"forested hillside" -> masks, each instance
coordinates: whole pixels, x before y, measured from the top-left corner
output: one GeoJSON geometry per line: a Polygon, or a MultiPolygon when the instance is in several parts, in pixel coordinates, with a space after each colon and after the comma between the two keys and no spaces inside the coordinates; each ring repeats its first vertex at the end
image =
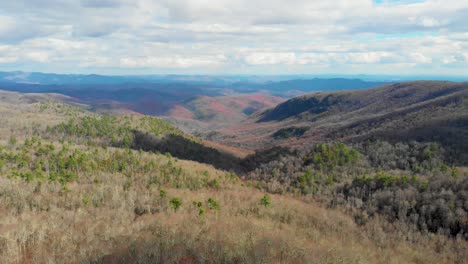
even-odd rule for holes
{"type": "Polygon", "coordinates": [[[382,139],[395,143],[402,141],[436,142],[444,146],[450,158],[461,164],[468,160],[467,145],[468,128],[467,124],[468,116],[468,83],[425,81],[393,84],[367,90],[314,93],[294,98],[256,115],[240,124],[228,130],[221,130],[215,139],[226,144],[256,149],[268,145],[294,145],[299,146],[305,143],[313,143],[339,140],[345,142],[362,142],[367,140],[382,139]]]}
{"type": "MultiPolygon", "coordinates": [[[[185,133],[160,119],[138,115],[109,116],[93,113],[87,105],[69,104],[71,98],[47,94],[42,95],[1,92],[0,112],[0,263],[62,263],[65,257],[69,263],[465,263],[468,256],[467,187],[468,170],[446,157],[447,150],[441,144],[424,142],[394,143],[378,140],[362,142],[307,144],[300,148],[289,149],[281,147],[259,151],[243,159],[205,145],[204,141],[185,133]]],[[[309,131],[287,130],[277,135],[279,141],[286,139],[309,131]]]]}

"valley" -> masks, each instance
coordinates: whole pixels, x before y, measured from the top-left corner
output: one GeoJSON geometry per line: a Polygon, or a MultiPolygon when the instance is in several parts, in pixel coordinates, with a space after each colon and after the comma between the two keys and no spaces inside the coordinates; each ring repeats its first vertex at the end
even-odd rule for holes
{"type": "Polygon", "coordinates": [[[279,1],[251,0],[0,0],[0,264],[398,264],[468,264],[468,7],[468,1],[443,0],[279,1]]]}
{"type": "Polygon", "coordinates": [[[66,254],[70,263],[344,263],[464,263],[467,258],[468,238],[468,182],[466,124],[468,86],[464,83],[423,81],[390,84],[363,90],[316,92],[288,99],[264,92],[198,96],[175,103],[159,118],[128,105],[142,106],[139,97],[129,99],[128,104],[102,109],[94,100],[53,93],[0,92],[0,259],[5,263],[35,263],[60,262],[66,254]]]}

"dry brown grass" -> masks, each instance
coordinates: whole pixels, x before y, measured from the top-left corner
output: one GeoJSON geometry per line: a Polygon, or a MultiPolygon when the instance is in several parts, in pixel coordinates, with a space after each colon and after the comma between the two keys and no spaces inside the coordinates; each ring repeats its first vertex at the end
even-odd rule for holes
{"type": "Polygon", "coordinates": [[[58,184],[48,183],[38,184],[6,179],[1,179],[0,196],[0,255],[3,263],[65,263],[82,263],[110,261],[121,263],[319,263],[465,263],[467,255],[467,244],[463,241],[453,241],[440,236],[429,236],[406,232],[395,227],[382,228],[382,221],[376,218],[363,227],[358,227],[351,217],[336,210],[327,209],[314,202],[305,202],[293,197],[272,195],[272,207],[262,207],[259,202],[263,192],[229,183],[219,190],[207,189],[192,191],[185,189],[167,189],[169,197],[182,197],[183,205],[176,213],[167,207],[168,198],[159,198],[159,189],[148,189],[136,184],[128,190],[121,188],[126,177],[115,175],[102,175],[102,184],[72,184],[67,192],[58,184]],[[199,216],[197,208],[191,204],[195,201],[205,202],[210,197],[222,204],[219,211],[207,210],[205,215],[199,216]],[[149,208],[145,213],[136,213],[138,208],[149,208]]]}
{"type": "MultiPolygon", "coordinates": [[[[12,136],[22,139],[30,137],[37,131],[43,130],[48,126],[56,125],[64,121],[69,119],[71,115],[76,115],[81,114],[83,110],[78,106],[74,106],[64,103],[72,99],[68,97],[56,94],[26,94],[4,91],[0,91],[0,140],[7,140],[12,136]]],[[[92,114],[88,112],[87,114],[92,114]]]]}

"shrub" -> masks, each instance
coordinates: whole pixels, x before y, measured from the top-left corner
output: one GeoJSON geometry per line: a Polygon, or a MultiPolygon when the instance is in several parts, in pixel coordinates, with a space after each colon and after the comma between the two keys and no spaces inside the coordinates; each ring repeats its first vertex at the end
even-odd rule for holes
{"type": "Polygon", "coordinates": [[[365,225],[368,221],[368,217],[367,213],[363,212],[358,212],[360,213],[355,213],[354,216],[354,220],[356,224],[361,225],[365,225]]]}
{"type": "Polygon", "coordinates": [[[88,206],[90,204],[90,200],[86,197],[85,196],[82,200],[83,204],[86,206],[88,206]]]}
{"type": "Polygon", "coordinates": [[[181,198],[177,197],[174,197],[170,199],[169,203],[170,207],[174,209],[174,211],[176,211],[181,207],[182,203],[182,202],[181,198]]]}
{"type": "Polygon", "coordinates": [[[198,209],[198,215],[201,216],[205,214],[205,208],[203,207],[203,203],[200,201],[193,201],[193,205],[198,209]]]}
{"type": "Polygon", "coordinates": [[[220,184],[218,180],[216,179],[211,180],[208,184],[208,186],[215,189],[219,189],[220,188],[220,184]]]}
{"type": "Polygon", "coordinates": [[[271,205],[271,199],[269,195],[267,194],[265,194],[260,200],[260,204],[264,206],[265,207],[267,207],[271,205]]]}
{"type": "Polygon", "coordinates": [[[215,200],[211,198],[209,198],[207,202],[208,202],[208,205],[209,209],[214,210],[220,210],[220,206],[218,202],[215,200]]]}

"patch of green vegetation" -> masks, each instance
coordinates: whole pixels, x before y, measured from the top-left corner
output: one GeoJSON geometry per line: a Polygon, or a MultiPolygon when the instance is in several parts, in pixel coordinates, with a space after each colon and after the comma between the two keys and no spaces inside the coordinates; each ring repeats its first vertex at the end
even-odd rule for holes
{"type": "Polygon", "coordinates": [[[61,141],[73,141],[78,144],[85,144],[89,146],[94,146],[128,148],[150,152],[166,153],[174,157],[211,164],[218,168],[221,168],[226,170],[237,169],[240,160],[232,155],[221,152],[213,148],[204,146],[199,139],[188,135],[166,122],[158,118],[151,117],[119,116],[86,116],[78,118],[73,118],[56,126],[48,128],[46,137],[57,140],[57,136],[61,141]]]}
{"type": "Polygon", "coordinates": [[[331,171],[341,166],[352,165],[356,164],[360,159],[360,153],[356,150],[341,143],[329,144],[321,144],[315,145],[310,153],[304,157],[304,162],[306,165],[311,164],[318,170],[322,170],[331,171]]]}
{"type": "Polygon", "coordinates": [[[40,112],[52,111],[52,112],[68,116],[76,117],[80,115],[80,114],[84,114],[86,111],[85,107],[82,107],[75,105],[53,101],[41,101],[38,106],[40,112]]]}
{"type": "Polygon", "coordinates": [[[182,199],[179,197],[174,197],[170,199],[169,204],[172,209],[176,212],[182,205],[182,199]]]}
{"type": "MultiPolygon", "coordinates": [[[[19,178],[28,181],[50,181],[64,184],[81,179],[88,180],[103,173],[113,174],[117,173],[125,175],[129,178],[128,184],[132,184],[131,178],[138,175],[145,175],[148,179],[148,187],[166,185],[177,188],[199,189],[204,188],[220,188],[221,184],[232,181],[229,173],[224,178],[214,179],[206,175],[205,171],[196,172],[184,169],[171,160],[159,155],[152,154],[124,149],[107,150],[99,147],[78,147],[65,144],[61,145],[48,142],[38,137],[27,138],[23,143],[19,143],[14,147],[0,146],[0,172],[12,178],[19,178]],[[145,157],[142,155],[151,155],[145,157]]],[[[166,195],[163,190],[161,190],[161,195],[166,195]]],[[[131,187],[125,185],[124,189],[131,187]]]]}
{"type": "Polygon", "coordinates": [[[264,206],[264,207],[268,207],[271,206],[272,200],[271,202],[271,197],[267,194],[265,194],[260,200],[260,204],[264,206]]]}
{"type": "Polygon", "coordinates": [[[149,133],[154,136],[161,137],[167,135],[185,135],[181,131],[168,123],[158,118],[147,117],[115,116],[83,116],[85,117],[73,118],[54,127],[48,129],[48,132],[55,134],[69,137],[72,136],[96,143],[100,143],[107,144],[118,147],[129,147],[133,144],[135,131],[140,131],[145,133],[149,133]]]}
{"type": "Polygon", "coordinates": [[[221,207],[219,203],[215,200],[213,198],[209,198],[207,201],[209,209],[217,211],[219,211],[221,207]]]}

